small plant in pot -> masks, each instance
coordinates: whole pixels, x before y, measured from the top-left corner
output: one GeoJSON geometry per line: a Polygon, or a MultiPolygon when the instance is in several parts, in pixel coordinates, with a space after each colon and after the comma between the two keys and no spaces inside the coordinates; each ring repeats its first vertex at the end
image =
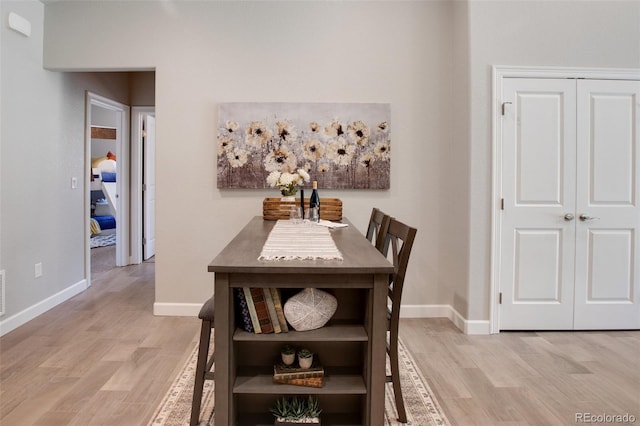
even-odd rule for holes
{"type": "Polygon", "coordinates": [[[281,354],[282,362],[286,365],[291,365],[294,363],[295,359],[295,348],[289,344],[285,344],[281,349],[281,354]]]}
{"type": "Polygon", "coordinates": [[[300,368],[306,369],[310,368],[313,362],[313,353],[307,349],[303,347],[298,353],[298,360],[300,368]]]}
{"type": "Polygon", "coordinates": [[[269,409],[275,417],[274,425],[306,425],[311,424],[316,425],[320,425],[320,414],[322,410],[319,410],[317,398],[310,395],[305,399],[302,397],[295,397],[291,398],[283,397],[277,400],[275,407],[269,409]]]}

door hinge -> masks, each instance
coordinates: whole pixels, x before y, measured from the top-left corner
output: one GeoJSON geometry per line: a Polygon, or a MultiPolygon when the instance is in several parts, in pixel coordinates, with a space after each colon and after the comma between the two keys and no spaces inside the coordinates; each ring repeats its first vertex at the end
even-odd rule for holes
{"type": "Polygon", "coordinates": [[[146,191],[147,190],[146,185],[147,184],[143,184],[142,187],[142,191],[146,191]]]}
{"type": "Polygon", "coordinates": [[[501,202],[500,207],[501,210],[504,210],[504,198],[501,198],[501,202]]]}
{"type": "Polygon", "coordinates": [[[145,245],[147,244],[147,242],[146,238],[143,237],[142,240],[142,244],[145,245]]]}
{"type": "Polygon", "coordinates": [[[501,115],[504,116],[505,114],[505,105],[508,104],[512,104],[512,102],[503,102],[501,106],[501,115]]]}
{"type": "Polygon", "coordinates": [[[499,304],[502,304],[502,292],[500,292],[499,295],[499,304]]]}

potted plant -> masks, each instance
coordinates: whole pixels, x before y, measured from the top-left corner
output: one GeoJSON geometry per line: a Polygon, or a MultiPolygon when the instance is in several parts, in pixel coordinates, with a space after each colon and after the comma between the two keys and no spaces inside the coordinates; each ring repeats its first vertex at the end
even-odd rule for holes
{"type": "Polygon", "coordinates": [[[300,368],[307,369],[312,366],[313,360],[313,353],[307,349],[303,347],[298,353],[298,360],[300,368]]]}
{"type": "Polygon", "coordinates": [[[295,359],[295,349],[292,345],[287,344],[282,347],[281,351],[281,355],[282,361],[285,365],[291,365],[294,363],[295,359]]]}
{"type": "Polygon", "coordinates": [[[283,397],[277,400],[275,407],[270,409],[275,418],[274,425],[320,425],[320,414],[322,410],[319,410],[317,398],[309,395],[307,399],[300,397],[295,397],[291,398],[283,397]]]}

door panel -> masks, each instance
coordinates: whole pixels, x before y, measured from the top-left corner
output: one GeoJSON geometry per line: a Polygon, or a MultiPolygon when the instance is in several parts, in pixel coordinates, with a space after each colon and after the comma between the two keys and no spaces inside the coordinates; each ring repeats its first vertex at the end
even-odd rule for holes
{"type": "Polygon", "coordinates": [[[561,257],[561,230],[532,230],[518,229],[516,234],[515,258],[516,262],[515,268],[514,295],[513,300],[515,304],[522,303],[561,303],[561,270],[557,260],[561,257]],[[547,268],[540,268],[537,264],[547,265],[547,268]],[[535,263],[528,260],[535,259],[535,263]]]}
{"type": "Polygon", "coordinates": [[[516,151],[517,164],[516,169],[516,198],[518,205],[534,204],[561,205],[561,193],[563,176],[563,143],[561,129],[563,118],[563,92],[549,93],[519,92],[517,96],[518,120],[517,126],[516,151]],[[541,174],[541,166],[544,170],[541,174]]]}
{"type": "Polygon", "coordinates": [[[638,148],[640,144],[640,118],[638,114],[640,94],[640,82],[626,81],[578,80],[577,85],[577,122],[579,147],[577,161],[577,197],[576,216],[585,215],[587,220],[576,220],[576,244],[575,329],[629,329],[640,328],[640,277],[637,270],[640,259],[638,233],[640,225],[640,209],[638,205],[638,169],[640,162],[638,148]]]}
{"type": "Polygon", "coordinates": [[[587,294],[586,298],[588,303],[617,302],[632,303],[633,285],[633,230],[596,230],[592,229],[589,233],[589,266],[587,284],[587,294]]]}
{"type": "Polygon", "coordinates": [[[503,89],[505,102],[511,103],[503,118],[503,181],[502,190],[504,201],[501,228],[500,288],[502,295],[500,329],[548,329],[571,328],[573,321],[573,302],[575,221],[563,219],[566,213],[575,213],[575,83],[568,80],[505,79],[503,89]]]}

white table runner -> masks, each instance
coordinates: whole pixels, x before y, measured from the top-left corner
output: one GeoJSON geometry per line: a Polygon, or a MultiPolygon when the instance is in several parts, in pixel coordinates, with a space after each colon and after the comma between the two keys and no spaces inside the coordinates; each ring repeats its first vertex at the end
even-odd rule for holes
{"type": "Polygon", "coordinates": [[[308,223],[294,224],[287,220],[278,220],[269,235],[264,245],[258,260],[312,260],[316,259],[331,260],[343,260],[343,256],[337,248],[330,233],[329,228],[308,223]]]}

